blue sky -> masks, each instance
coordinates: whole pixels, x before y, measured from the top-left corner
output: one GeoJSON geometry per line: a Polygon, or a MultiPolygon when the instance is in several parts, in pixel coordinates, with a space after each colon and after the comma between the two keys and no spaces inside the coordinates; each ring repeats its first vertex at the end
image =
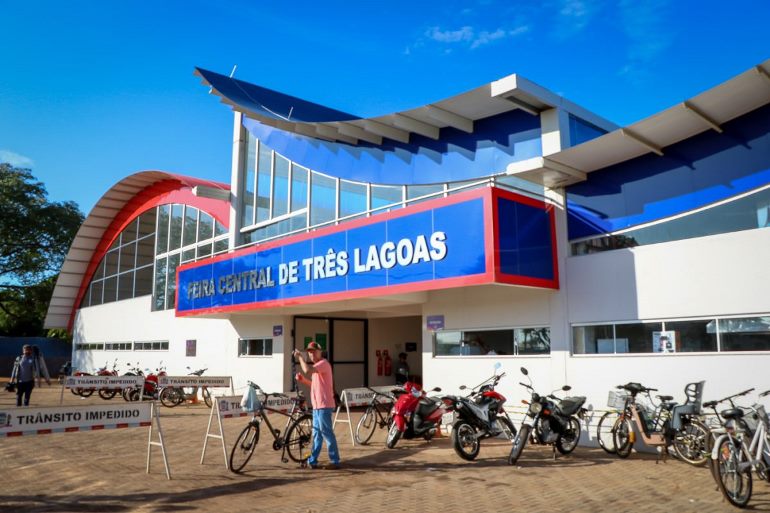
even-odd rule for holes
{"type": "Polygon", "coordinates": [[[122,178],[140,170],[155,169],[229,182],[232,138],[232,111],[212,97],[192,74],[195,65],[225,74],[238,64],[235,77],[361,116],[376,116],[440,100],[516,72],[619,124],[630,124],[704,91],[770,57],[770,1],[710,1],[557,0],[549,1],[403,1],[375,2],[325,1],[265,2],[253,1],[53,2],[0,0],[3,23],[0,39],[0,160],[31,168],[55,200],[74,200],[86,214],[103,193],[122,178]]]}

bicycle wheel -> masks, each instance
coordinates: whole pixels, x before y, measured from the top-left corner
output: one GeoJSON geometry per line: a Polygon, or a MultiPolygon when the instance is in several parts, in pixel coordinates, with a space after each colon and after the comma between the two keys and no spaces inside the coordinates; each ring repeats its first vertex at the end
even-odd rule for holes
{"type": "Polygon", "coordinates": [[[624,458],[629,456],[633,447],[635,435],[633,429],[633,427],[630,420],[623,416],[620,416],[617,420],[612,430],[613,432],[613,441],[616,453],[619,457],[624,458]]]}
{"type": "Polygon", "coordinates": [[[208,389],[207,387],[202,387],[201,395],[202,395],[204,402],[207,407],[212,407],[212,401],[211,394],[208,389]]]}
{"type": "Polygon", "coordinates": [[[159,395],[159,399],[164,406],[171,408],[176,406],[181,403],[178,400],[178,389],[171,387],[167,387],[162,389],[159,395]]]}
{"type": "Polygon", "coordinates": [[[729,437],[722,440],[718,448],[715,473],[720,490],[726,499],[732,504],[738,507],[745,507],[748,503],[752,494],[752,478],[750,470],[742,471],[738,468],[743,460],[742,451],[738,441],[729,437]]]}
{"type": "Polygon", "coordinates": [[[579,442],[581,430],[580,423],[578,419],[574,417],[570,417],[568,421],[569,422],[569,426],[566,431],[557,438],[555,445],[557,450],[562,454],[568,454],[575,450],[579,442]]]}
{"type": "Polygon", "coordinates": [[[252,421],[243,429],[231,451],[229,462],[230,470],[235,473],[239,473],[247,463],[251,457],[255,449],[259,439],[259,424],[252,421]]]}
{"type": "Polygon", "coordinates": [[[709,458],[708,445],[710,437],[710,430],[700,422],[692,421],[675,433],[673,443],[675,452],[677,457],[690,464],[696,466],[701,466],[705,464],[709,458]]]}
{"type": "Polygon", "coordinates": [[[378,424],[377,413],[373,406],[369,406],[360,419],[357,425],[355,433],[355,438],[356,442],[362,445],[366,445],[374,434],[378,424]]]}
{"type": "Polygon", "coordinates": [[[508,463],[511,465],[515,465],[521,455],[530,435],[532,427],[524,423],[514,439],[511,451],[508,458],[508,463]]]}
{"type": "Polygon", "coordinates": [[[118,392],[119,391],[112,389],[99,389],[98,394],[102,399],[107,400],[113,399],[118,392]]]}
{"type": "Polygon", "coordinates": [[[304,463],[308,458],[310,454],[310,447],[312,439],[312,414],[306,413],[294,421],[287,433],[285,443],[286,450],[290,458],[294,461],[300,463],[304,463]]]}
{"type": "Polygon", "coordinates": [[[618,411],[608,411],[601,417],[597,426],[597,440],[600,447],[609,454],[614,454],[616,451],[613,438],[613,432],[612,430],[620,415],[618,411]]]}

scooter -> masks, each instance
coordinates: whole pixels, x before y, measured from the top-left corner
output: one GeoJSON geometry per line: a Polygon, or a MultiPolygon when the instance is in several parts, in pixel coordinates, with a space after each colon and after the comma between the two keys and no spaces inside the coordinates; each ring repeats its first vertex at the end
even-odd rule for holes
{"type": "MultiPolygon", "coordinates": [[[[530,384],[520,383],[523,387],[527,388],[531,395],[530,401],[521,401],[529,406],[519,431],[513,441],[512,449],[508,458],[508,464],[515,465],[534,429],[538,442],[554,446],[553,458],[556,458],[556,449],[562,454],[571,453],[577,446],[580,436],[580,423],[579,419],[584,417],[586,410],[583,405],[587,399],[583,396],[568,397],[561,400],[552,394],[542,396],[535,392],[526,368],[522,367],[520,372],[529,378],[530,384]]],[[[560,390],[567,391],[571,390],[570,386],[566,385],[560,390]]]]}
{"type": "MultiPolygon", "coordinates": [[[[500,366],[498,362],[495,366],[495,374],[472,389],[468,396],[446,396],[443,401],[449,406],[447,410],[454,411],[457,419],[453,424],[451,437],[454,450],[461,458],[470,461],[476,458],[480,450],[480,443],[482,439],[502,435],[510,441],[514,439],[516,430],[507,413],[503,408],[506,398],[494,389],[506,373],[496,374],[500,366]]],[[[464,385],[459,389],[466,390],[464,385]]]]}
{"type": "MultiPolygon", "coordinates": [[[[396,401],[391,412],[393,422],[390,427],[386,439],[386,446],[390,449],[394,448],[400,438],[409,439],[421,437],[428,441],[434,436],[440,427],[441,419],[446,410],[442,398],[428,397],[419,385],[408,381],[403,386],[406,393],[401,394],[396,401]]],[[[429,392],[440,392],[441,388],[436,387],[429,392]]]]}

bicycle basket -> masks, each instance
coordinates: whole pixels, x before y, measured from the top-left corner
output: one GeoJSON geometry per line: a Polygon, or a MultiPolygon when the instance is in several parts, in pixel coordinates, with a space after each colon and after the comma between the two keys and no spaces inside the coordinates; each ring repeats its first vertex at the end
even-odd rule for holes
{"type": "Polygon", "coordinates": [[[770,420],[766,411],[763,405],[758,405],[756,408],[756,415],[763,424],[766,430],[770,432],[770,420]]]}
{"type": "Polygon", "coordinates": [[[609,391],[607,406],[611,408],[618,409],[622,410],[625,406],[626,399],[630,396],[627,392],[609,391]]]}
{"type": "Polygon", "coordinates": [[[748,429],[749,433],[754,433],[758,427],[759,421],[759,417],[757,412],[752,411],[745,408],[742,408],[744,412],[742,419],[748,429]]]}

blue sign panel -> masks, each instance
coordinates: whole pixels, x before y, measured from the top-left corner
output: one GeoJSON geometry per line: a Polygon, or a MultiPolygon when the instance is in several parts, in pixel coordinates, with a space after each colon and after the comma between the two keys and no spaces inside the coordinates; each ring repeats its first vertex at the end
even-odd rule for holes
{"type": "Polygon", "coordinates": [[[231,307],[334,293],[343,293],[378,287],[399,286],[440,279],[461,277],[486,273],[486,252],[484,236],[484,198],[477,197],[468,200],[324,235],[260,251],[237,255],[230,258],[179,270],[177,312],[184,312],[231,307]]]}

